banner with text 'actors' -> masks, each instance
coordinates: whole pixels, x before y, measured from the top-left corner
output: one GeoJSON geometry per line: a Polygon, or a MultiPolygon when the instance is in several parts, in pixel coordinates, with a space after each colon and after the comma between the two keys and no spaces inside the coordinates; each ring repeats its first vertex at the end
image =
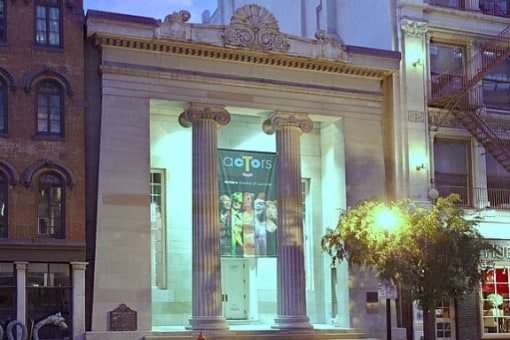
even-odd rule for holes
{"type": "Polygon", "coordinates": [[[218,149],[219,161],[219,192],[221,235],[221,256],[247,257],[254,256],[264,257],[269,256],[276,256],[277,238],[277,204],[276,169],[276,154],[249,151],[218,149]]]}

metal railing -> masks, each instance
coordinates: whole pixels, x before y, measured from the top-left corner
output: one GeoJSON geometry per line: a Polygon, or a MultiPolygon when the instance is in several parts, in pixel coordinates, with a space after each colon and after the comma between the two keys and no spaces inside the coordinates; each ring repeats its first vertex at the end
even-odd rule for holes
{"type": "Polygon", "coordinates": [[[491,187],[487,188],[471,187],[459,186],[443,185],[436,183],[436,188],[438,191],[440,197],[446,197],[451,194],[458,194],[462,200],[456,206],[470,208],[483,208],[488,207],[499,210],[510,210],[510,189],[495,188],[491,187]]]}

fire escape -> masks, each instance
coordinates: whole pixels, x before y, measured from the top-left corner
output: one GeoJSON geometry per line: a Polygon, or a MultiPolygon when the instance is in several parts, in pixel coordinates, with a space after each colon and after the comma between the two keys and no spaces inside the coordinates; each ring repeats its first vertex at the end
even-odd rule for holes
{"type": "MultiPolygon", "coordinates": [[[[442,108],[443,112],[440,116],[444,118],[450,115],[472,135],[498,163],[510,173],[510,135],[486,112],[483,102],[482,90],[480,84],[484,77],[498,65],[510,56],[510,25],[485,46],[462,67],[434,76],[431,82],[431,97],[428,105],[442,108]]],[[[439,118],[439,126],[442,119],[439,118]]]]}

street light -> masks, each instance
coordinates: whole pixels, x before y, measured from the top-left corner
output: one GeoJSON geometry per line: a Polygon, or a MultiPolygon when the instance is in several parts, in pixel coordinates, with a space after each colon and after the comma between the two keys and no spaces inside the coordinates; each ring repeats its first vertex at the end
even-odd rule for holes
{"type": "MultiPolygon", "coordinates": [[[[384,237],[389,238],[391,233],[397,230],[400,225],[402,221],[402,216],[400,212],[394,209],[391,209],[381,204],[374,212],[374,227],[379,230],[382,230],[384,234],[384,237]]],[[[385,284],[384,287],[386,299],[386,322],[387,340],[392,340],[391,314],[391,298],[396,298],[396,290],[392,284],[385,284]]]]}

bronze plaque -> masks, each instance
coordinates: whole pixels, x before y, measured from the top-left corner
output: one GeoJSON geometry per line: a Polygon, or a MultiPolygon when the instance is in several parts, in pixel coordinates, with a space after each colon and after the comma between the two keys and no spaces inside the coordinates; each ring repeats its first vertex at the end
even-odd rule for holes
{"type": "Polygon", "coordinates": [[[124,304],[120,304],[117,308],[109,312],[109,331],[137,331],[137,312],[131,309],[124,304]]]}

